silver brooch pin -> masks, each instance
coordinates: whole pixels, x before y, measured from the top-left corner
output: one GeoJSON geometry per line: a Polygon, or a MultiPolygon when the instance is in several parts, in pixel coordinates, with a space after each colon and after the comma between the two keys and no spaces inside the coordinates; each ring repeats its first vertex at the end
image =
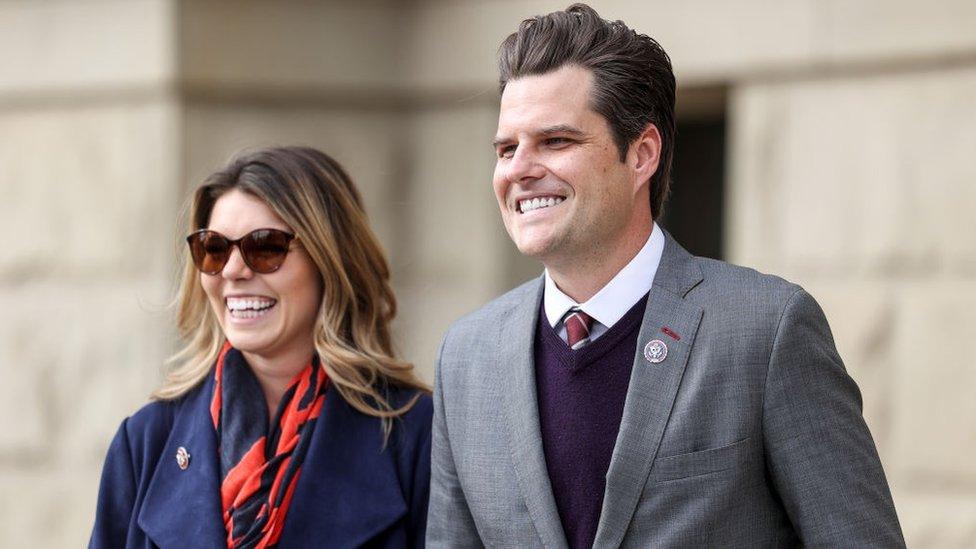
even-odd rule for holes
{"type": "Polygon", "coordinates": [[[185,448],[181,446],[177,449],[176,456],[176,460],[178,465],[181,470],[185,470],[188,468],[191,456],[185,448]]]}
{"type": "Polygon", "coordinates": [[[649,342],[644,348],[643,352],[644,356],[650,363],[655,364],[663,362],[667,356],[668,350],[666,344],[660,340],[656,339],[649,342]]]}

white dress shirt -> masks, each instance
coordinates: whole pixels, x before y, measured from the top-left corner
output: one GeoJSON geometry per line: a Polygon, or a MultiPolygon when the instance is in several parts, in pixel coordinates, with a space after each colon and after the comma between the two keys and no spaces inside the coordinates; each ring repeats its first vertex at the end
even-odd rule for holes
{"type": "Polygon", "coordinates": [[[655,222],[648,240],[634,258],[615,275],[610,281],[585,303],[579,304],[559,289],[546,269],[545,273],[544,308],[548,321],[564,341],[568,340],[567,331],[562,319],[571,308],[578,307],[594,320],[589,337],[591,341],[597,339],[617,322],[650,290],[663,253],[665,239],[662,231],[655,222]]]}

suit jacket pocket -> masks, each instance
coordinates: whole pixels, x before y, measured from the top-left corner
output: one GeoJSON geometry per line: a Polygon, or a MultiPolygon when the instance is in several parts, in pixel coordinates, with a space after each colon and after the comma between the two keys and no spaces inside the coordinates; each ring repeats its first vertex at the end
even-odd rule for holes
{"type": "Polygon", "coordinates": [[[689,478],[697,477],[723,471],[734,467],[744,459],[750,446],[749,437],[721,447],[681,454],[656,458],[650,473],[650,481],[655,482],[674,481],[689,478]]]}

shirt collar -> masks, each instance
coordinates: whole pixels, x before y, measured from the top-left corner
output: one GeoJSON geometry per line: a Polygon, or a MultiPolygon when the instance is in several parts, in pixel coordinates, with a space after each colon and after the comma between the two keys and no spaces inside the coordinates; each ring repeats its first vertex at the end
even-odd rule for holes
{"type": "Polygon", "coordinates": [[[662,231],[655,222],[648,240],[632,260],[589,300],[582,304],[577,303],[558,288],[546,269],[545,273],[544,308],[549,324],[554,327],[572,307],[578,307],[595,320],[610,329],[636,303],[650,290],[663,253],[665,241],[662,231]]]}

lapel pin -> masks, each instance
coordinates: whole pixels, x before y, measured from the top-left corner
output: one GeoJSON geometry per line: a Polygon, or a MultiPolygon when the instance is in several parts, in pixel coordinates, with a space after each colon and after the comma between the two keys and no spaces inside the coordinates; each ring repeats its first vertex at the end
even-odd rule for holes
{"type": "Polygon", "coordinates": [[[669,336],[676,341],[680,341],[681,338],[679,334],[668,327],[662,327],[661,332],[669,336]]]}
{"type": "Polygon", "coordinates": [[[176,456],[176,460],[180,470],[185,470],[189,467],[190,455],[185,448],[181,446],[177,449],[176,456]]]}
{"type": "Polygon", "coordinates": [[[655,364],[663,362],[667,355],[668,350],[666,344],[658,338],[647,343],[643,350],[644,356],[650,363],[655,364]]]}

